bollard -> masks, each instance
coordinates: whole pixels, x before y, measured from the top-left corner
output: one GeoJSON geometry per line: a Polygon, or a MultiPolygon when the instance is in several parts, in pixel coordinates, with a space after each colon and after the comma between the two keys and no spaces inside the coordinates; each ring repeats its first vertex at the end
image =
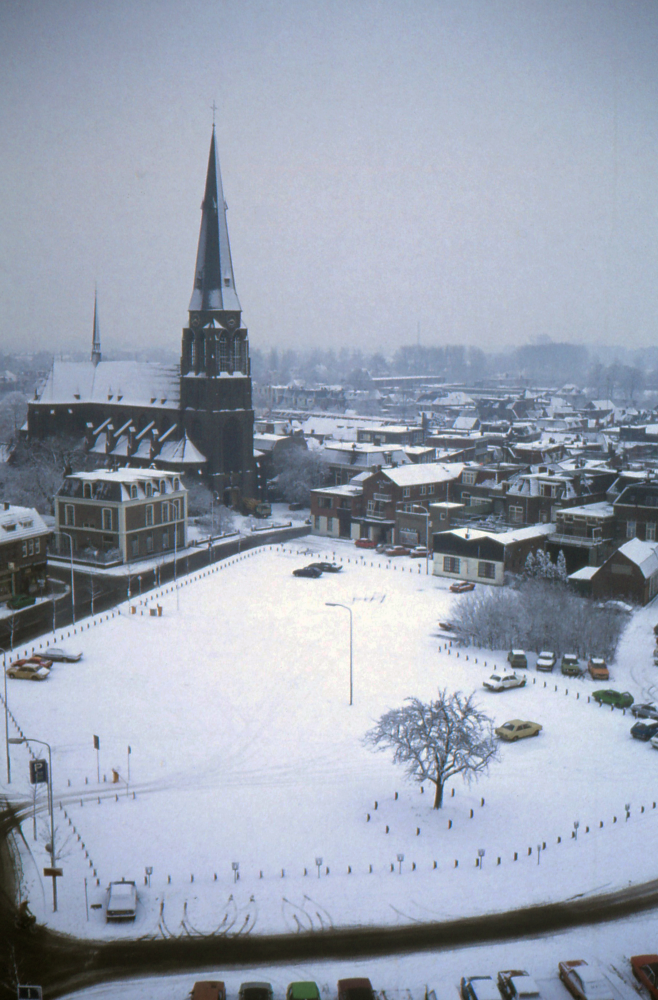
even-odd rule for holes
{"type": "Polygon", "coordinates": [[[392,863],[390,866],[390,871],[393,872],[394,872],[395,868],[394,870],[394,866],[392,863]]]}
{"type": "Polygon", "coordinates": [[[433,869],[436,870],[438,866],[436,860],[433,863],[433,869]]]}
{"type": "Polygon", "coordinates": [[[193,883],[194,881],[194,876],[192,873],[190,877],[190,882],[193,883]]]}
{"type": "Polygon", "coordinates": [[[480,804],[482,808],[485,804],[485,800],[483,796],[481,799],[481,803],[480,804]]]}
{"type": "Polygon", "coordinates": [[[285,876],[285,870],[283,869],[281,869],[281,877],[284,878],[285,876]]]}
{"type": "Polygon", "coordinates": [[[469,818],[473,818],[474,814],[473,809],[470,809],[470,814],[469,818]]]}
{"type": "Polygon", "coordinates": [[[449,820],[448,823],[448,829],[451,829],[452,827],[452,820],[449,820]]]}
{"type": "Polygon", "coordinates": [[[350,865],[348,865],[347,872],[349,874],[351,874],[352,873],[352,869],[350,865]]]}
{"type": "Polygon", "coordinates": [[[514,852],[514,856],[513,860],[516,861],[518,860],[518,853],[516,852],[514,852]]]}
{"type": "Polygon", "coordinates": [[[167,880],[169,885],[170,883],[171,885],[171,875],[168,875],[167,880]]]}
{"type": "Polygon", "coordinates": [[[410,870],[415,871],[416,869],[416,863],[414,862],[412,862],[412,869],[410,870]]]}
{"type": "Polygon", "coordinates": [[[388,834],[389,832],[389,828],[388,824],[385,828],[385,833],[388,834]]]}
{"type": "Polygon", "coordinates": [[[397,790],[394,794],[394,798],[397,802],[398,798],[398,794],[397,790]]]}
{"type": "Polygon", "coordinates": [[[371,818],[370,813],[367,813],[367,822],[369,822],[371,818]]]}
{"type": "Polygon", "coordinates": [[[416,828],[416,836],[419,836],[420,834],[420,828],[416,828]]]}
{"type": "Polygon", "coordinates": [[[603,828],[604,824],[603,821],[600,821],[599,826],[599,828],[603,828]]]}
{"type": "Polygon", "coordinates": [[[455,795],[455,791],[454,786],[451,790],[451,797],[454,797],[455,795]]]}
{"type": "Polygon", "coordinates": [[[561,842],[561,836],[558,836],[557,841],[558,844],[562,843],[561,842]]]}
{"type": "Polygon", "coordinates": [[[497,865],[500,865],[501,863],[501,857],[497,857],[497,865]]]}
{"type": "Polygon", "coordinates": [[[374,804],[374,809],[377,810],[378,808],[378,803],[376,800],[374,804]]]}
{"type": "Polygon", "coordinates": [[[459,863],[458,860],[455,860],[454,863],[454,868],[457,868],[459,863]]]}
{"type": "Polygon", "coordinates": [[[372,864],[370,864],[369,867],[369,873],[372,873],[373,871],[372,864]]]}

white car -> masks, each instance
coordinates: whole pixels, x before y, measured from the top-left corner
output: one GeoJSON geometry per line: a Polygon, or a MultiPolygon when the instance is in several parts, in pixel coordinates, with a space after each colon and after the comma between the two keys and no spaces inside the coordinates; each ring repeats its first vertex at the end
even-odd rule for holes
{"type": "Polygon", "coordinates": [[[503,691],[509,688],[522,687],[526,685],[526,677],[520,677],[514,672],[503,671],[494,673],[484,682],[483,686],[487,689],[493,691],[503,691]]]}
{"type": "Polygon", "coordinates": [[[536,664],[536,669],[542,671],[551,672],[556,664],[556,654],[553,652],[544,650],[539,653],[536,664]]]}

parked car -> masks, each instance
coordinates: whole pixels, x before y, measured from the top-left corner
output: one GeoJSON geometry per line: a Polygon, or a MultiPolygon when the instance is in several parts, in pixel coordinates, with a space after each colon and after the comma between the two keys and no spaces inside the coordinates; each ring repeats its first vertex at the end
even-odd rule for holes
{"type": "Polygon", "coordinates": [[[123,880],[110,882],[106,914],[106,921],[125,921],[134,920],[136,916],[137,901],[136,882],[123,880]]]}
{"type": "Polygon", "coordinates": [[[6,672],[6,677],[17,679],[27,679],[37,681],[41,681],[47,679],[50,675],[50,671],[48,667],[38,663],[27,663],[25,661],[21,664],[17,662],[7,667],[6,672]]]}
{"type": "Polygon", "coordinates": [[[628,692],[618,692],[612,689],[603,689],[593,692],[592,697],[600,704],[608,704],[621,709],[629,708],[633,703],[633,696],[628,692]]]}
{"type": "Polygon", "coordinates": [[[590,657],[587,668],[590,675],[593,680],[609,680],[609,671],[605,659],[598,657],[590,657]]]}
{"type": "Polygon", "coordinates": [[[292,511],[297,511],[302,510],[308,505],[303,502],[297,502],[295,501],[288,504],[288,509],[292,511]]]}
{"type": "Polygon", "coordinates": [[[526,685],[526,677],[520,677],[514,672],[500,671],[492,674],[482,685],[487,689],[493,691],[503,691],[509,688],[522,687],[526,685]]]}
{"type": "Polygon", "coordinates": [[[470,582],[464,581],[455,581],[449,588],[451,592],[456,593],[463,593],[473,591],[475,588],[475,584],[470,582]]]}
{"type": "Polygon", "coordinates": [[[322,575],[322,569],[312,565],[311,565],[293,570],[293,575],[297,577],[318,578],[322,575]]]}
{"type": "Polygon", "coordinates": [[[556,654],[551,651],[541,651],[538,656],[536,664],[536,669],[539,671],[552,672],[552,671],[556,664],[556,654]]]}
{"type": "Polygon", "coordinates": [[[654,720],[649,721],[638,721],[632,726],[630,732],[632,737],[642,741],[647,742],[658,734],[658,721],[654,720]]]}
{"type": "Polygon", "coordinates": [[[426,558],[430,553],[426,547],[422,546],[418,546],[411,549],[410,556],[413,558],[426,558]]]}
{"type": "Polygon", "coordinates": [[[195,983],[190,995],[191,1000],[226,1000],[225,984],[221,981],[200,981],[195,983]]]}
{"type": "Polygon", "coordinates": [[[446,621],[439,621],[439,627],[443,630],[447,632],[452,632],[454,628],[453,623],[446,621]]]}
{"type": "Polygon", "coordinates": [[[650,741],[651,745],[654,749],[658,749],[658,735],[657,735],[653,737],[652,737],[650,741]]]}
{"type": "Polygon", "coordinates": [[[18,610],[35,604],[35,598],[28,595],[17,595],[8,599],[6,603],[7,608],[14,610],[18,610]]]}
{"type": "Polygon", "coordinates": [[[578,1000],[615,1000],[610,984],[593,968],[584,960],[573,960],[559,963],[558,967],[559,977],[572,995],[578,1000]]]}
{"type": "Polygon", "coordinates": [[[654,1000],[658,1000],[658,955],[647,955],[632,956],[630,960],[633,973],[637,980],[644,985],[654,1000]]]}
{"type": "Polygon", "coordinates": [[[658,720],[658,706],[652,702],[646,703],[634,703],[631,709],[632,715],[636,718],[646,718],[658,720]]]}
{"type": "Polygon", "coordinates": [[[384,550],[384,554],[390,557],[405,556],[410,555],[410,549],[404,546],[400,545],[395,545],[391,546],[387,546],[384,550]]]}
{"type": "Polygon", "coordinates": [[[499,989],[491,976],[474,976],[472,977],[463,977],[460,982],[460,987],[459,989],[462,1000],[501,1000],[499,989]]]}
{"type": "Polygon", "coordinates": [[[366,978],[353,978],[347,979],[339,980],[337,986],[338,1000],[375,1000],[374,992],[370,980],[366,978]]]}
{"type": "Polygon", "coordinates": [[[264,982],[245,982],[240,985],[238,996],[240,1000],[273,1000],[273,993],[271,984],[264,982]]]}
{"type": "Polygon", "coordinates": [[[525,651],[520,649],[511,649],[507,655],[507,659],[513,669],[520,669],[518,668],[526,669],[528,665],[527,657],[525,651]]]}
{"type": "Polygon", "coordinates": [[[320,994],[318,986],[315,982],[297,982],[289,984],[286,994],[286,1000],[320,1000],[320,994]]]}
{"type": "Polygon", "coordinates": [[[369,549],[375,549],[378,543],[376,541],[366,538],[360,538],[355,540],[355,546],[357,547],[369,549]]]}
{"type": "Polygon", "coordinates": [[[82,652],[75,653],[62,647],[52,646],[54,647],[48,647],[48,660],[59,662],[79,662],[82,658],[82,652]]]}
{"type": "Polygon", "coordinates": [[[567,653],[563,655],[561,663],[561,673],[566,676],[580,677],[584,673],[578,657],[576,654],[567,653]]]}
{"type": "Polygon", "coordinates": [[[510,970],[498,972],[497,983],[504,1000],[519,1000],[532,997],[535,998],[539,997],[539,989],[534,980],[527,971],[521,970],[510,970]]]}
{"type": "Polygon", "coordinates": [[[52,667],[53,663],[52,659],[38,655],[34,655],[26,658],[21,658],[13,661],[13,666],[22,666],[26,665],[31,666],[42,666],[48,669],[52,667]]]}
{"type": "Polygon", "coordinates": [[[501,726],[495,729],[495,733],[502,739],[512,742],[526,737],[537,736],[543,727],[539,724],[533,722],[516,719],[512,719],[501,726]]]}
{"type": "Polygon", "coordinates": [[[321,572],[329,572],[334,573],[341,572],[343,567],[338,564],[326,562],[319,562],[315,563],[309,564],[309,568],[313,567],[320,569],[321,572]]]}

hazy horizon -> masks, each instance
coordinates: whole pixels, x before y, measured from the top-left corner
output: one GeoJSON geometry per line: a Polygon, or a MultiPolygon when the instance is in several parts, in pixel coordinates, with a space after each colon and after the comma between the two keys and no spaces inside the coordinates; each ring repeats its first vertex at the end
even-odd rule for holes
{"type": "Polygon", "coordinates": [[[108,354],[128,346],[177,350],[190,298],[212,119],[211,104],[216,100],[218,138],[236,283],[253,348],[345,347],[390,353],[400,344],[465,344],[493,352],[543,339],[623,348],[652,346],[658,311],[657,186],[658,9],[652,0],[412,0],[408,3],[334,0],[265,0],[101,2],[6,0],[0,11],[0,115],[5,151],[0,165],[1,301],[0,349],[84,349],[90,341],[94,288],[98,284],[103,345],[108,354]]]}

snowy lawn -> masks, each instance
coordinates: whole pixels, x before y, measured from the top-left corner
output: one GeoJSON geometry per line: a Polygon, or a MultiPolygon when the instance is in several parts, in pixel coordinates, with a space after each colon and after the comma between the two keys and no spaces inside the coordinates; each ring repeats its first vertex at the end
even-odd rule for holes
{"type": "MultiPolygon", "coordinates": [[[[440,919],[603,890],[654,877],[658,753],[628,736],[632,717],[587,703],[587,694],[604,685],[535,673],[533,654],[526,688],[494,694],[482,690],[482,681],[506,654],[446,647],[437,627],[460,597],[449,594],[446,581],[426,576],[424,560],[388,559],[344,543],[314,538],[250,552],[193,575],[151,596],[163,609],[162,617],[151,617],[145,602],[67,636],[62,644],[85,650],[80,664],[56,664],[45,684],[9,681],[9,706],[23,733],[52,743],[58,851],[65,876],[59,880],[59,911],[51,914],[50,881],[39,874],[47,863],[45,794],[39,794],[38,843],[32,841],[32,819],[24,821],[23,886],[40,921],[79,935],[269,932],[354,924],[440,919]],[[412,695],[429,700],[441,687],[473,691],[499,724],[516,716],[542,722],[540,737],[501,747],[501,759],[477,785],[452,784],[441,811],[432,810],[432,786],[410,785],[385,753],[374,754],[361,745],[361,736],[380,714],[412,695]],[[110,879],[135,879],[140,895],[135,925],[106,925],[102,908],[110,879]],[[321,558],[342,557],[344,570],[315,580],[292,577],[292,569],[311,561],[308,549],[321,558]],[[354,626],[354,706],[349,706],[349,615],[325,602],[340,602],[352,609],[354,626]],[[92,736],[100,737],[100,786],[92,736]],[[482,869],[475,867],[479,848],[485,850],[482,869]],[[153,866],[149,887],[144,884],[145,866],[153,866]]],[[[609,686],[649,697],[657,674],[652,662],[654,610],[636,612],[621,645],[609,686]]],[[[27,748],[12,747],[12,796],[29,797],[27,748]]]]}

